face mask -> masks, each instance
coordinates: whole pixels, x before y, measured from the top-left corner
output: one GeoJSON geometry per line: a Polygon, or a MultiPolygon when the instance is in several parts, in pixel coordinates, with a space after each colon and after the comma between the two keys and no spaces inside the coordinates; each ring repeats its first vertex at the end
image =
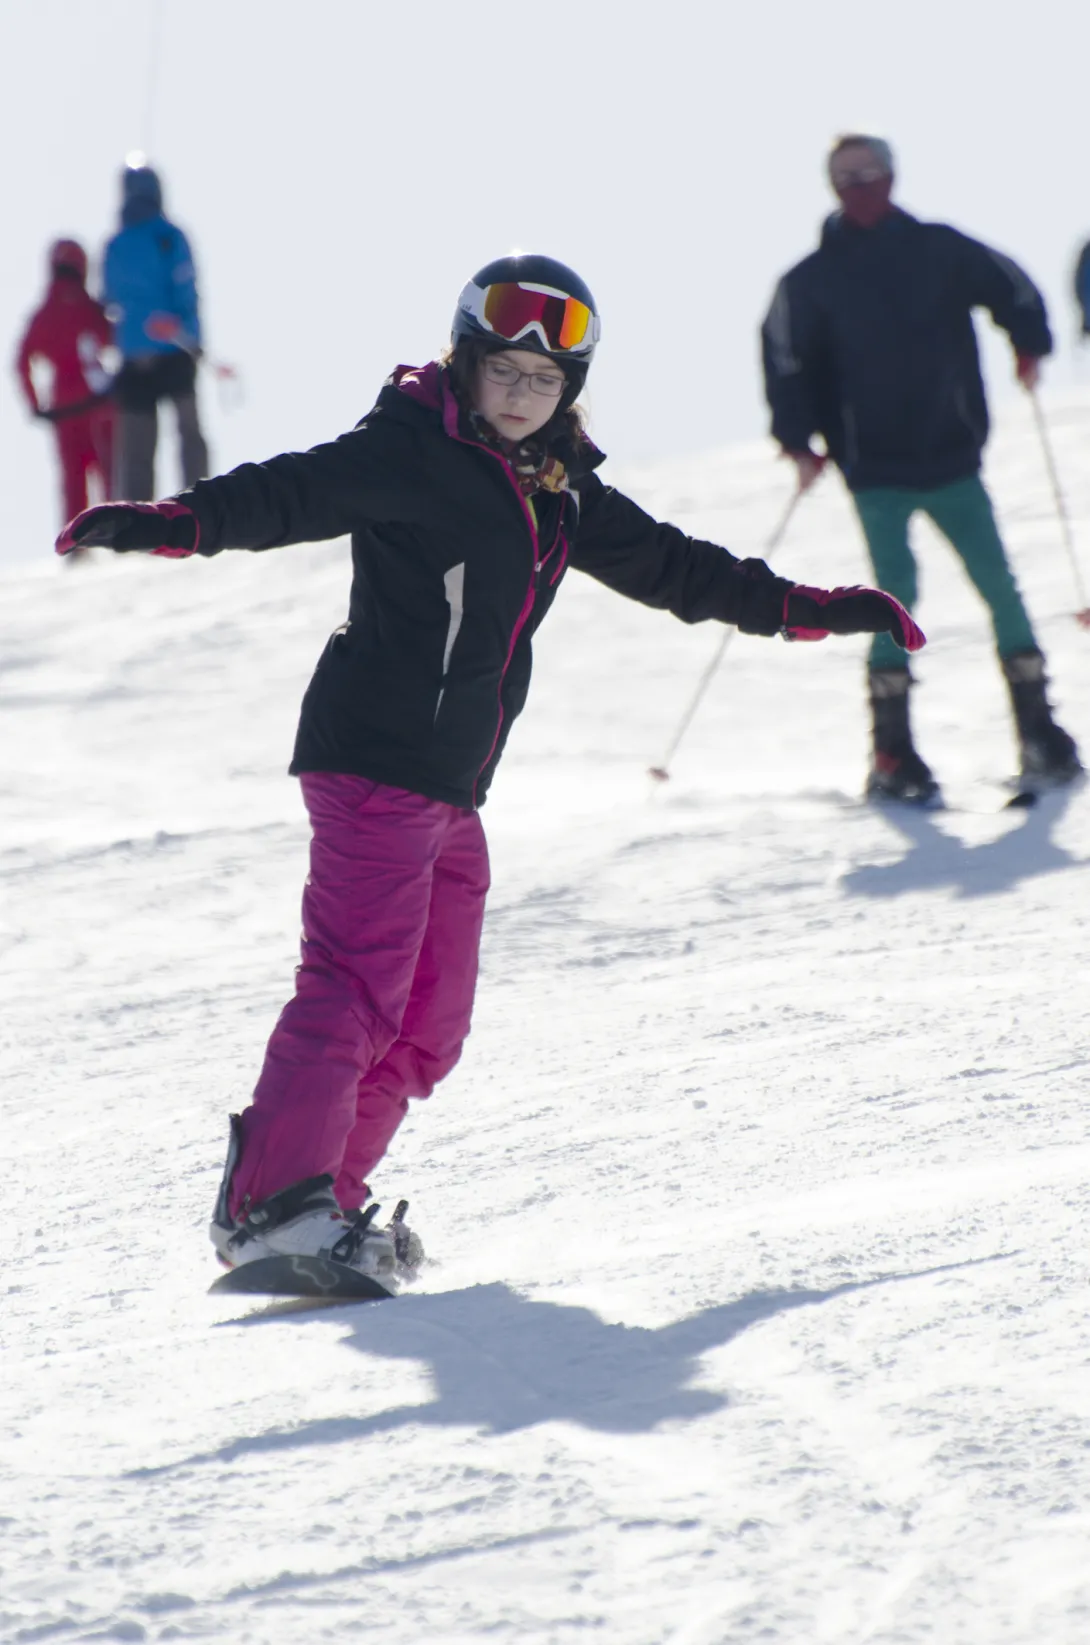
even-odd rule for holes
{"type": "Polygon", "coordinates": [[[876,180],[849,184],[837,190],[845,218],[856,226],[864,228],[872,227],[891,212],[890,198],[893,180],[891,176],[886,175],[876,180]]]}

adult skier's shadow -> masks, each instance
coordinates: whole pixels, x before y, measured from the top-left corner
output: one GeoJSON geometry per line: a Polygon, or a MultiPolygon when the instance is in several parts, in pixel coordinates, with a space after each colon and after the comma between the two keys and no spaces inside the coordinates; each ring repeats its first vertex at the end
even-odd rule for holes
{"type": "MultiPolygon", "coordinates": [[[[663,1423],[690,1420],[724,1409],[730,1403],[724,1393],[689,1386],[702,1354],[731,1342],[747,1328],[789,1310],[819,1304],[879,1286],[956,1271],[1001,1258],[997,1256],[814,1290],[760,1291],[657,1329],[606,1323],[587,1307],[533,1301],[497,1282],[448,1293],[404,1296],[393,1302],[329,1311],[352,1327],[341,1343],[371,1357],[426,1363],[436,1391],[429,1403],[400,1405],[369,1415],[321,1419],[238,1439],[216,1450],[161,1467],[133,1471],[142,1478],[202,1464],[230,1462],[247,1453],[345,1442],[411,1425],[462,1426],[502,1434],[546,1422],[565,1421],[607,1433],[647,1433],[663,1423]]],[[[293,1318],[293,1306],[276,1305],[222,1325],[269,1328],[293,1318]]]]}
{"type": "Polygon", "coordinates": [[[906,805],[887,804],[880,814],[908,843],[909,849],[901,860],[890,864],[865,864],[846,873],[840,882],[847,893],[881,898],[932,888],[949,887],[964,897],[988,896],[1007,889],[1025,879],[1086,865],[1054,841],[1052,835],[1078,790],[1070,786],[1042,796],[1033,808],[1008,813],[1014,821],[994,839],[968,845],[943,826],[943,818],[957,813],[932,812],[906,805]]]}

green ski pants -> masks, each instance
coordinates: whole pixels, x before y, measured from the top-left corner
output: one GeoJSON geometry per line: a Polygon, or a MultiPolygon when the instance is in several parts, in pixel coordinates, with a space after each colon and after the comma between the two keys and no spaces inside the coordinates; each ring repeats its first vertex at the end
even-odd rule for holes
{"type": "MultiPolygon", "coordinates": [[[[936,489],[874,488],[852,495],[867,542],[877,585],[900,600],[911,611],[916,604],[918,587],[916,562],[909,542],[908,523],[915,511],[925,512],[954,548],[991,613],[997,649],[1001,658],[1037,648],[1033,630],[998,531],[990,500],[978,475],[936,489]]],[[[870,669],[903,668],[907,658],[888,633],[876,634],[869,656],[870,669]]]]}

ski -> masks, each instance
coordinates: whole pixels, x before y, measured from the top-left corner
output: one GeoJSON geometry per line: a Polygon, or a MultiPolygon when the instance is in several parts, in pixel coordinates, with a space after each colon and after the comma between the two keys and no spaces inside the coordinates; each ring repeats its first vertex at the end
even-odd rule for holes
{"type": "Polygon", "coordinates": [[[993,806],[981,804],[975,806],[947,796],[939,789],[925,798],[908,800],[874,791],[864,795],[859,803],[870,808],[895,814],[899,813],[1001,815],[1007,811],[1021,811],[1033,809],[1049,798],[1066,795],[1082,787],[1084,778],[1080,777],[1064,782],[1028,782],[1024,779],[1014,778],[995,784],[1007,795],[993,806]]]}

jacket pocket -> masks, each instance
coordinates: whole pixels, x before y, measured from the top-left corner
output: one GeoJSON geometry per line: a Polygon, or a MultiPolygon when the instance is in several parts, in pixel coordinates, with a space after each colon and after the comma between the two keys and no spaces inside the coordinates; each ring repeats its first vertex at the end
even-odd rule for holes
{"type": "Polygon", "coordinates": [[[859,460],[858,430],[855,413],[851,405],[844,403],[841,408],[841,415],[844,437],[845,460],[853,464],[859,460]]]}
{"type": "Polygon", "coordinates": [[[977,445],[982,447],[986,440],[986,431],[976,422],[968,405],[968,397],[964,386],[960,386],[955,390],[954,402],[960,420],[969,431],[977,445]]]}
{"type": "Polygon", "coordinates": [[[443,702],[453,649],[459,633],[464,614],[464,594],[465,562],[461,562],[444,573],[444,591],[449,611],[448,623],[442,662],[442,681],[436,701],[433,724],[437,720],[443,702]]]}

